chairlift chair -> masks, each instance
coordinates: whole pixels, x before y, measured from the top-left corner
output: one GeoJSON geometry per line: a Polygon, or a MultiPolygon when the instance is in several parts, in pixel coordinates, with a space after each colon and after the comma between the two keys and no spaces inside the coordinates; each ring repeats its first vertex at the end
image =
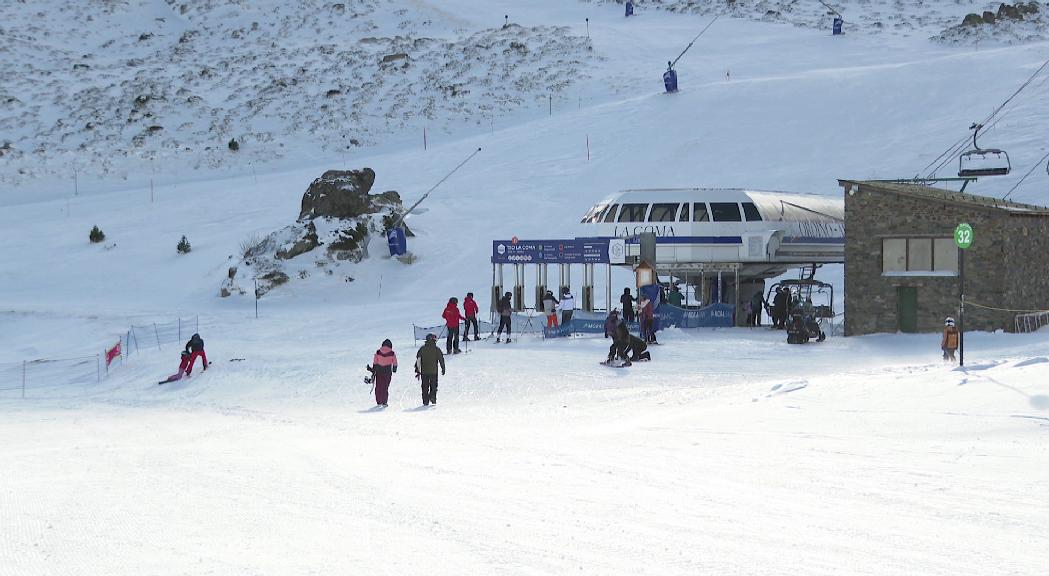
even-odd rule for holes
{"type": "Polygon", "coordinates": [[[982,149],[978,146],[976,141],[978,133],[984,126],[974,123],[970,128],[973,132],[973,149],[963,153],[959,157],[959,166],[958,177],[998,176],[1010,174],[1011,164],[1008,154],[1002,149],[982,149]]]}

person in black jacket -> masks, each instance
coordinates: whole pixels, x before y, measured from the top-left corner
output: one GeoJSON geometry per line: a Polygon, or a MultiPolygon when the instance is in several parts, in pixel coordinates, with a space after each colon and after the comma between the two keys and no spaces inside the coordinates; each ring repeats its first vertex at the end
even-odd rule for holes
{"type": "Polygon", "coordinates": [[[204,342],[198,333],[194,333],[186,345],[185,350],[191,353],[187,370],[186,369],[185,376],[190,376],[197,357],[201,357],[202,361],[203,370],[207,370],[208,363],[204,349],[204,342]]]}
{"type": "Polygon", "coordinates": [[[612,342],[610,346],[606,363],[611,363],[618,358],[625,360],[627,359],[625,351],[629,343],[630,336],[627,328],[625,322],[620,322],[614,328],[611,334],[612,342]]]}
{"type": "Polygon", "coordinates": [[[627,346],[622,354],[626,359],[624,366],[630,366],[632,362],[639,361],[647,361],[651,360],[651,355],[647,350],[648,344],[642,339],[632,335],[628,335],[627,346]]]}
{"type": "Polygon", "coordinates": [[[499,323],[497,331],[497,338],[496,342],[499,343],[504,326],[507,334],[506,344],[511,342],[511,334],[512,314],[513,310],[511,300],[512,296],[510,292],[506,292],[503,297],[499,300],[496,308],[499,316],[499,323]]]}
{"type": "Polygon", "coordinates": [[[623,312],[623,322],[630,323],[634,322],[635,317],[633,303],[635,299],[631,294],[630,288],[625,288],[622,297],[621,295],[621,300],[623,312]]]}
{"type": "Polygon", "coordinates": [[[789,295],[784,287],[778,287],[773,300],[773,327],[780,329],[785,328],[786,321],[788,313],[788,303],[789,295]]]}

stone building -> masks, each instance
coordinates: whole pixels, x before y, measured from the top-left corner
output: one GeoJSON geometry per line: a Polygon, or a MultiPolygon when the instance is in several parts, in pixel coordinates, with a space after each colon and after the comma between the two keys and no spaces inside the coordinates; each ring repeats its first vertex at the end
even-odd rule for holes
{"type": "Polygon", "coordinates": [[[959,251],[952,236],[957,225],[964,222],[972,225],[974,241],[964,255],[966,307],[965,330],[1013,330],[1016,310],[1049,309],[1049,208],[1018,203],[913,184],[838,180],[845,192],[845,334],[854,335],[882,332],[940,332],[946,316],[957,317],[959,301],[959,251]]]}

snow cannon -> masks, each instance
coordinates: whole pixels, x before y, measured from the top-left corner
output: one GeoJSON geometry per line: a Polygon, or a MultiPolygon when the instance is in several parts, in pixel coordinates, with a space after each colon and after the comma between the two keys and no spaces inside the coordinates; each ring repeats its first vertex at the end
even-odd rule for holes
{"type": "Polygon", "coordinates": [[[663,75],[663,80],[666,92],[667,93],[676,93],[678,90],[678,80],[676,72],[673,68],[669,67],[669,61],[668,64],[668,70],[663,75]]]}
{"type": "Polygon", "coordinates": [[[625,17],[631,17],[634,13],[634,3],[630,0],[625,3],[625,17]]]}
{"type": "Polygon", "coordinates": [[[834,17],[832,24],[832,35],[843,35],[843,26],[844,20],[840,17],[834,17]]]}
{"type": "Polygon", "coordinates": [[[391,257],[403,256],[407,251],[406,240],[406,236],[403,228],[397,227],[399,228],[392,228],[387,231],[387,239],[391,257]]]}

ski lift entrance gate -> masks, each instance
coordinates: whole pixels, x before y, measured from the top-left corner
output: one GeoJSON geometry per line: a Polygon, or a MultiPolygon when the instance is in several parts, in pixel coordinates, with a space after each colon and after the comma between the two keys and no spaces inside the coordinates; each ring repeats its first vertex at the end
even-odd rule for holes
{"type": "Polygon", "coordinates": [[[611,281],[611,266],[626,264],[625,238],[586,238],[543,240],[520,240],[515,237],[510,240],[494,240],[492,246],[492,311],[504,291],[504,267],[512,264],[514,272],[513,305],[515,311],[525,310],[526,265],[536,265],[536,283],[534,297],[534,308],[541,308],[541,300],[548,288],[548,265],[557,264],[559,271],[559,293],[571,284],[571,265],[578,264],[583,266],[583,281],[581,297],[581,310],[592,312],[595,308],[594,288],[595,280],[595,265],[604,264],[606,268],[606,302],[610,310],[612,306],[611,281]]]}

